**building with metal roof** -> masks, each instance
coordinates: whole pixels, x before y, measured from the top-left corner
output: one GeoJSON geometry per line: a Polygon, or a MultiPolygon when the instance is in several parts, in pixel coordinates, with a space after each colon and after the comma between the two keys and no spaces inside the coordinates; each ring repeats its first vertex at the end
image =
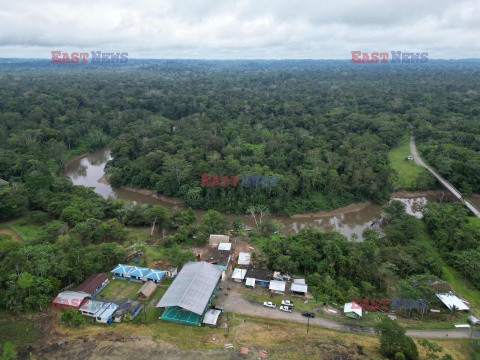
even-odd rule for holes
{"type": "Polygon", "coordinates": [[[93,300],[89,300],[82,304],[82,305],[79,309],[82,314],[83,315],[87,316],[94,317],[98,310],[103,306],[104,302],[93,300]]]}
{"type": "Polygon", "coordinates": [[[219,243],[217,248],[219,249],[217,250],[230,251],[231,251],[232,243],[226,242],[228,243],[219,243]]]}
{"type": "Polygon", "coordinates": [[[120,306],[112,302],[107,302],[109,303],[102,303],[102,305],[95,315],[94,316],[97,322],[104,323],[108,323],[113,322],[113,315],[114,313],[118,308],[120,306]]]}
{"type": "Polygon", "coordinates": [[[240,252],[238,258],[238,265],[241,266],[246,266],[250,265],[251,255],[250,253],[246,252],[240,252]]]}
{"type": "Polygon", "coordinates": [[[286,283],[285,281],[275,280],[271,280],[269,284],[269,290],[274,293],[281,294],[285,293],[286,283]]]}
{"type": "Polygon", "coordinates": [[[294,280],[290,288],[290,292],[296,294],[302,295],[306,295],[306,294],[308,290],[308,285],[305,284],[305,279],[294,279],[294,280]]]}
{"type": "Polygon", "coordinates": [[[165,274],[165,271],[135,266],[119,264],[111,271],[113,273],[115,278],[119,278],[131,280],[144,281],[153,281],[156,283],[160,283],[162,279],[165,274]]]}
{"type": "Polygon", "coordinates": [[[107,275],[103,273],[96,273],[98,274],[94,274],[89,277],[81,284],[77,287],[76,291],[79,291],[87,293],[92,297],[108,283],[108,275],[107,275]]]}
{"type": "Polygon", "coordinates": [[[362,307],[356,303],[355,302],[351,302],[349,303],[345,303],[344,306],[344,312],[347,317],[355,318],[360,317],[362,317],[362,307]]]}
{"type": "Polygon", "coordinates": [[[154,269],[150,269],[150,270],[144,277],[145,279],[150,280],[158,284],[159,283],[161,282],[165,274],[165,271],[158,270],[154,269]]]}
{"type": "Polygon", "coordinates": [[[218,318],[221,313],[221,310],[212,309],[208,309],[204,316],[203,323],[209,325],[215,326],[217,324],[218,318]]]}
{"type": "Polygon", "coordinates": [[[252,278],[246,277],[245,281],[245,285],[250,288],[254,288],[255,286],[256,281],[255,278],[252,278]]]}
{"type": "Polygon", "coordinates": [[[458,297],[451,292],[447,292],[449,293],[442,293],[436,294],[437,298],[450,310],[454,310],[452,309],[455,308],[460,311],[468,311],[470,310],[463,300],[458,297]]]}
{"type": "Polygon", "coordinates": [[[222,273],[222,269],[217,266],[204,262],[192,262],[184,265],[184,266],[156,306],[166,308],[162,314],[161,319],[197,325],[201,324],[205,313],[210,305],[218,289],[219,283],[222,273]]]}
{"type": "Polygon", "coordinates": [[[233,272],[231,277],[234,281],[238,282],[242,282],[245,278],[247,271],[246,269],[236,268],[235,268],[233,272]]]}
{"type": "Polygon", "coordinates": [[[134,266],[128,274],[129,277],[134,280],[141,280],[146,281],[145,275],[147,275],[150,271],[150,269],[148,268],[134,266]]]}
{"type": "Polygon", "coordinates": [[[124,277],[128,275],[131,270],[132,272],[133,266],[129,265],[118,264],[111,272],[117,277],[124,277]]]}
{"type": "Polygon", "coordinates": [[[77,291],[63,291],[58,294],[53,300],[52,305],[53,308],[73,308],[78,309],[86,300],[90,298],[90,294],[85,292],[77,291]]]}
{"type": "Polygon", "coordinates": [[[263,286],[268,286],[269,283],[273,276],[273,271],[268,269],[249,268],[247,271],[246,276],[248,278],[254,278],[256,282],[256,284],[263,286]]]}

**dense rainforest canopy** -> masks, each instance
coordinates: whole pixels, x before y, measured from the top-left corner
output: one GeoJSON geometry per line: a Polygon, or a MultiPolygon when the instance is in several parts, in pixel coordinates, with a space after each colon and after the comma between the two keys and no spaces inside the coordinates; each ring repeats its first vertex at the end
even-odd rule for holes
{"type": "MultiPolygon", "coordinates": [[[[140,242],[126,226],[143,227],[156,223],[157,229],[168,231],[161,244],[155,245],[162,257],[180,266],[194,256],[180,247],[203,246],[209,233],[225,233],[231,226],[218,212],[210,210],[198,225],[191,209],[170,214],[162,207],[103,198],[89,189],[75,186],[60,172],[68,158],[109,145],[116,159],[108,164],[108,177],[113,184],[147,188],[183,198],[190,206],[239,212],[261,205],[272,212],[287,213],[331,208],[363,199],[388,200],[395,176],[386,156],[406,131],[408,122],[414,124],[428,162],[450,164],[439,171],[458,168],[452,181],[480,190],[469,169],[475,169],[478,130],[478,70],[469,63],[434,62],[425,66],[354,66],[340,62],[205,62],[195,61],[133,62],[123,67],[118,66],[85,68],[42,63],[4,64],[0,69],[0,177],[10,184],[0,184],[0,222],[25,215],[17,221],[35,225],[25,243],[3,233],[0,238],[0,308],[18,311],[41,308],[62,287],[81,281],[94,272],[107,271],[126,257],[125,245],[140,242]],[[277,187],[200,187],[202,173],[217,175],[276,175],[280,179],[277,187]],[[457,156],[462,152],[472,152],[472,158],[457,156]],[[452,103],[460,95],[465,101],[452,103]],[[459,130],[455,137],[449,128],[459,130]]],[[[446,262],[478,287],[480,227],[477,219],[469,218],[460,205],[429,205],[422,221],[406,214],[402,205],[395,201],[385,208],[385,227],[380,231],[366,230],[363,243],[350,242],[338,233],[307,230],[288,236],[276,235],[271,221],[251,236],[266,257],[265,266],[306,276],[316,299],[343,301],[353,296],[390,296],[389,284],[397,283],[396,294],[435,299],[427,283],[440,277],[446,262]]],[[[241,233],[242,221],[234,221],[233,230],[241,233]]]]}
{"type": "Polygon", "coordinates": [[[330,209],[368,199],[385,201],[393,189],[395,175],[388,163],[387,153],[405,133],[408,120],[417,127],[418,139],[427,160],[456,185],[467,191],[479,191],[477,151],[479,147],[479,72],[475,62],[433,62],[425,64],[378,64],[362,65],[336,61],[133,61],[123,66],[56,64],[37,62],[25,64],[2,64],[0,82],[0,178],[25,182],[32,172],[46,176],[58,171],[68,157],[110,145],[114,158],[106,171],[112,185],[151,189],[165,195],[180,197],[191,207],[243,213],[253,206],[263,206],[271,212],[287,214],[330,209]],[[266,187],[201,187],[201,174],[234,176],[244,174],[278,176],[278,185],[266,187]]]}

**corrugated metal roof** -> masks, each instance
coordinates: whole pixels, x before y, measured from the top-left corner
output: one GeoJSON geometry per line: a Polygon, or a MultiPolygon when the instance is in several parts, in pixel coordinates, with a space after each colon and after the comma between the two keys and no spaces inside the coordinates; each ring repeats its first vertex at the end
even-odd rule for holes
{"type": "Polygon", "coordinates": [[[63,305],[68,306],[76,307],[76,308],[80,307],[80,306],[82,302],[85,298],[90,297],[90,294],[84,292],[70,291],[64,291],[60,293],[59,293],[55,299],[53,301],[54,303],[63,305]]]}
{"type": "Polygon", "coordinates": [[[436,294],[437,298],[439,298],[444,304],[446,306],[451,310],[452,310],[454,306],[456,309],[461,311],[464,310],[469,310],[469,307],[458,297],[451,292],[447,292],[449,293],[440,294],[436,294]]]}
{"type": "Polygon", "coordinates": [[[295,279],[294,278],[293,283],[300,284],[305,284],[305,279],[299,278],[300,279],[295,279]]]}
{"type": "Polygon", "coordinates": [[[269,284],[269,289],[275,291],[279,291],[283,292],[285,291],[286,283],[285,281],[271,280],[269,284]]]}
{"type": "Polygon", "coordinates": [[[144,277],[148,279],[157,280],[159,280],[158,281],[162,279],[165,273],[165,271],[156,270],[154,269],[150,269],[150,270],[144,277]]]}
{"type": "Polygon", "coordinates": [[[128,265],[119,264],[111,271],[112,273],[123,274],[125,275],[129,273],[133,268],[132,266],[128,265]]]}
{"type": "Polygon", "coordinates": [[[218,246],[218,250],[230,251],[231,249],[232,243],[220,243],[218,246]]]}
{"type": "Polygon", "coordinates": [[[245,278],[247,270],[245,269],[235,268],[237,269],[234,269],[233,273],[231,277],[231,278],[235,279],[239,279],[243,280],[245,278]]]}
{"type": "Polygon", "coordinates": [[[344,306],[344,313],[348,313],[353,312],[362,317],[362,309],[360,305],[350,302],[352,303],[345,303],[344,306]]]}
{"type": "Polygon", "coordinates": [[[149,268],[138,267],[134,266],[130,272],[128,274],[129,276],[144,277],[148,272],[149,274],[150,270],[149,268]]]}
{"type": "Polygon", "coordinates": [[[108,302],[110,303],[104,303],[94,316],[95,318],[99,317],[102,319],[109,319],[118,308],[120,306],[112,302],[108,302]]]}
{"type": "Polygon", "coordinates": [[[88,278],[80,285],[78,287],[75,291],[81,291],[87,293],[91,295],[92,294],[107,280],[108,280],[108,275],[102,273],[98,273],[92,275],[88,278]]]}
{"type": "Polygon", "coordinates": [[[93,300],[89,300],[83,304],[79,309],[79,310],[83,312],[87,312],[92,314],[92,316],[96,313],[97,313],[99,309],[103,306],[104,302],[93,300]]]}
{"type": "Polygon", "coordinates": [[[251,256],[250,253],[245,252],[241,252],[239,253],[238,264],[241,265],[249,265],[250,263],[251,256]]]}
{"type": "Polygon", "coordinates": [[[255,286],[255,278],[246,278],[246,283],[245,281],[246,286],[255,286]]]}
{"type": "Polygon", "coordinates": [[[184,266],[157,305],[157,307],[163,307],[178,306],[200,315],[203,313],[218,282],[222,274],[222,269],[217,266],[204,262],[192,262],[184,265],[184,266]]]}
{"type": "Polygon", "coordinates": [[[211,325],[216,325],[218,320],[218,318],[221,313],[221,311],[220,310],[210,309],[204,315],[203,323],[211,325]]]}
{"type": "Polygon", "coordinates": [[[297,292],[306,293],[308,290],[308,285],[294,282],[291,286],[290,289],[291,292],[297,292]]]}

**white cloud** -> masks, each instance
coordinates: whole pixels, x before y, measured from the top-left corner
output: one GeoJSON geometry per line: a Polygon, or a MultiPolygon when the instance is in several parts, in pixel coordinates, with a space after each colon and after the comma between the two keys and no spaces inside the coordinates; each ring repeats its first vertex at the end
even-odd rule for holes
{"type": "Polygon", "coordinates": [[[0,57],[49,57],[51,50],[90,52],[94,50],[128,52],[130,58],[152,57],[157,58],[320,58],[324,59],[349,58],[351,50],[360,50],[368,52],[381,51],[429,52],[429,58],[455,58],[478,57],[480,38],[480,3],[469,0],[411,0],[399,1],[383,0],[295,1],[273,0],[252,1],[204,0],[101,0],[64,1],[0,0],[0,57]]]}

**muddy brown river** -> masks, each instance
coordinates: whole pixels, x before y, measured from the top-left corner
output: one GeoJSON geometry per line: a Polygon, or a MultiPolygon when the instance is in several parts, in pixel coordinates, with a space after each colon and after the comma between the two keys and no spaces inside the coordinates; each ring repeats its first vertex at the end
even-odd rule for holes
{"type": "MultiPolygon", "coordinates": [[[[269,219],[279,221],[282,234],[298,233],[299,230],[310,227],[326,231],[332,230],[337,231],[350,238],[352,234],[357,234],[361,240],[362,231],[381,218],[382,206],[377,204],[367,204],[353,209],[349,208],[344,211],[340,209],[333,214],[317,215],[313,217],[307,215],[303,217],[269,216],[269,219]]],[[[81,158],[69,162],[65,168],[65,172],[72,180],[75,185],[81,185],[94,188],[95,192],[106,198],[115,198],[134,201],[138,203],[161,205],[170,210],[175,206],[171,203],[154,198],[154,197],[123,189],[114,188],[106,183],[98,182],[104,176],[104,168],[107,162],[112,159],[109,148],[105,148],[81,158]]],[[[417,217],[421,217],[421,207],[429,201],[434,201],[433,196],[421,196],[410,198],[395,198],[407,204],[407,212],[417,217]]],[[[245,225],[254,227],[255,223],[251,215],[241,215],[240,217],[245,225]]],[[[207,211],[203,210],[195,210],[196,215],[199,220],[207,211]]],[[[235,219],[236,215],[223,214],[231,222],[235,219]]]]}

